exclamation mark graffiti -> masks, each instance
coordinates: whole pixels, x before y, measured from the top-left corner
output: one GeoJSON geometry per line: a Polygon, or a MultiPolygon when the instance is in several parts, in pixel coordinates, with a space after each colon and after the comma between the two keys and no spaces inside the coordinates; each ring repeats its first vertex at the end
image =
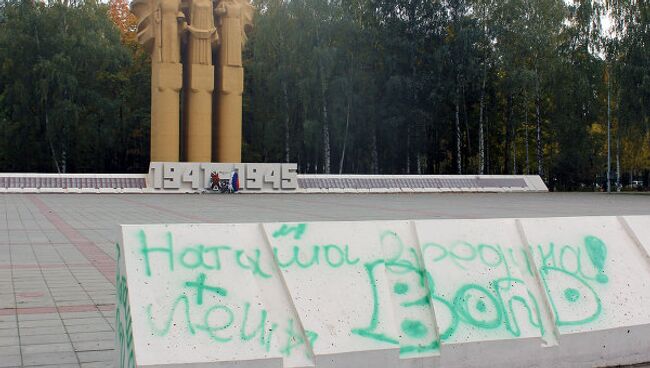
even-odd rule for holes
{"type": "Polygon", "coordinates": [[[591,261],[594,266],[598,271],[598,273],[595,278],[598,283],[604,284],[608,282],[608,276],[606,275],[604,270],[607,253],[606,247],[603,241],[596,237],[592,236],[588,236],[584,238],[587,252],[591,261]]]}

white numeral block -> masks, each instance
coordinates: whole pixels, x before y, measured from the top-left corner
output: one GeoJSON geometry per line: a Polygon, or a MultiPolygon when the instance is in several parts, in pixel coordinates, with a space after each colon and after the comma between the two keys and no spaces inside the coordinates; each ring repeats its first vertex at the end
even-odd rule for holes
{"type": "Polygon", "coordinates": [[[264,183],[271,183],[274,190],[280,189],[281,185],[281,174],[279,165],[267,165],[264,176],[264,183]]]}
{"type": "MultiPolygon", "coordinates": [[[[245,189],[249,190],[253,189],[254,190],[258,190],[262,189],[263,183],[263,176],[264,174],[262,170],[262,165],[248,164],[250,165],[246,165],[246,187],[245,189]]],[[[240,184],[242,181],[240,178],[240,184]]]]}
{"type": "Polygon", "coordinates": [[[163,176],[164,181],[163,185],[164,189],[179,189],[180,187],[181,165],[176,163],[165,163],[164,166],[164,178],[163,176]]]}
{"type": "Polygon", "coordinates": [[[151,186],[155,189],[163,189],[163,163],[158,162],[154,163],[153,162],[150,164],[149,175],[149,182],[151,186]]]}
{"type": "Polygon", "coordinates": [[[297,172],[297,164],[282,164],[282,189],[298,189],[297,172]]]}
{"type": "Polygon", "coordinates": [[[199,165],[193,165],[187,165],[184,170],[182,177],[182,182],[187,183],[191,183],[192,189],[199,189],[200,184],[201,180],[200,174],[199,165]]]}

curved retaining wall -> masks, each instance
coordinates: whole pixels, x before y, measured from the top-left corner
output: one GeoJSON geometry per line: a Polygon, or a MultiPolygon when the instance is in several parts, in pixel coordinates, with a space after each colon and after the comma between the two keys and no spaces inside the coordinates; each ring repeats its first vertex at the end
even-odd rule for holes
{"type": "Polygon", "coordinates": [[[266,367],[589,367],[650,362],[650,216],[517,219],[350,222],[122,226],[122,242],[118,247],[116,352],[119,366],[266,367]]]}

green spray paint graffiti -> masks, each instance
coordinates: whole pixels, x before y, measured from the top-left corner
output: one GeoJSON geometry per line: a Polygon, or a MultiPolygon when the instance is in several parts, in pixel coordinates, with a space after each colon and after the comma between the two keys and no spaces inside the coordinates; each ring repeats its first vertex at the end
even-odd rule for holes
{"type": "MultiPolygon", "coordinates": [[[[429,276],[431,290],[433,301],[442,303],[436,309],[437,314],[441,306],[449,316],[446,330],[442,325],[441,339],[445,340],[452,336],[459,324],[466,324],[475,328],[488,330],[502,328],[510,335],[516,337],[521,336],[522,322],[526,321],[531,328],[539,330],[542,335],[545,331],[541,319],[540,303],[529,290],[524,280],[513,276],[513,269],[517,268],[520,272],[533,276],[532,261],[523,248],[517,250],[510,248],[505,251],[498,245],[478,244],[474,245],[466,242],[456,242],[447,247],[433,243],[423,245],[424,256],[432,267],[450,267],[442,262],[449,262],[459,269],[464,269],[482,267],[494,275],[501,273],[502,277],[486,280],[484,284],[460,284],[452,298],[437,294],[433,277],[429,276]],[[516,317],[523,315],[523,319],[516,317]]],[[[595,236],[585,236],[583,246],[570,246],[556,247],[552,243],[545,247],[541,245],[530,248],[540,261],[538,265],[546,294],[554,314],[557,326],[582,325],[596,321],[602,312],[602,304],[592,284],[594,281],[601,284],[607,283],[608,278],[605,274],[606,245],[595,236]],[[592,260],[596,259],[592,266],[598,274],[594,276],[587,276],[590,271],[581,256],[584,248],[588,251],[592,260]]]]}
{"type": "MultiPolygon", "coordinates": [[[[151,246],[144,231],[140,230],[138,234],[140,245],[139,251],[143,258],[146,276],[152,276],[152,257],[163,257],[164,262],[160,263],[160,258],[156,263],[162,264],[162,268],[153,268],[153,271],[168,272],[173,272],[176,266],[186,270],[213,271],[221,271],[225,262],[234,262],[240,269],[250,271],[254,276],[262,278],[271,278],[271,271],[266,269],[262,265],[262,252],[260,248],[242,249],[228,245],[222,245],[208,246],[200,244],[185,247],[180,251],[174,248],[173,235],[169,232],[165,232],[165,246],[151,246]]],[[[337,268],[344,266],[353,266],[359,263],[359,259],[351,257],[348,245],[342,246],[334,244],[312,245],[307,247],[291,246],[291,255],[287,257],[284,251],[274,246],[273,251],[276,263],[283,269],[294,267],[305,269],[320,265],[324,267],[337,268]]],[[[294,233],[302,236],[307,226],[303,225],[300,232],[291,230],[279,230],[275,233],[278,237],[294,233]]]]}
{"type": "MultiPolygon", "coordinates": [[[[261,304],[235,298],[230,287],[219,284],[220,274],[228,268],[245,272],[260,280],[274,279],[293,267],[308,273],[347,268],[355,269],[367,279],[371,304],[367,318],[349,331],[360,338],[373,340],[380,344],[399,346],[401,356],[410,356],[437,351],[443,342],[461,338],[457,333],[470,329],[488,331],[498,337],[518,337],[534,331],[545,333],[541,318],[541,304],[525,283],[539,271],[544,292],[554,315],[557,326],[577,326],[596,322],[602,313],[602,304],[597,290],[609,282],[607,267],[607,247],[599,238],[590,235],[583,237],[583,244],[557,246],[553,243],[513,248],[494,244],[457,241],[445,245],[432,242],[421,245],[404,243],[396,231],[384,231],[378,235],[383,257],[363,259],[352,254],[355,247],[347,244],[312,244],[309,240],[309,224],[284,225],[271,232],[272,239],[279,242],[267,254],[259,247],[239,247],[234,244],[199,244],[176,246],[172,232],[165,233],[161,244],[150,244],[143,230],[138,233],[139,245],[138,252],[144,264],[143,271],[146,277],[153,278],[160,274],[192,271],[194,276],[180,284],[178,296],[160,310],[150,303],[145,310],[151,332],[157,336],[168,336],[171,330],[180,328],[190,335],[205,334],[216,344],[225,344],[237,341],[256,344],[268,352],[273,349],[285,357],[318,342],[318,331],[300,330],[293,319],[275,318],[261,304]],[[471,271],[484,268],[486,277],[476,279],[446,278],[443,270],[471,271]],[[381,290],[377,280],[381,277],[388,281],[388,291],[381,290]],[[396,326],[385,326],[385,320],[395,320],[396,326]],[[281,274],[275,274],[271,263],[276,264],[281,274]],[[437,316],[434,322],[432,308],[437,316]]],[[[128,310],[127,300],[117,311],[128,310]]]]}
{"type": "Polygon", "coordinates": [[[122,275],[120,262],[122,257],[119,244],[116,244],[117,265],[116,282],[116,289],[117,297],[115,323],[116,329],[116,346],[120,357],[118,357],[120,368],[130,368],[135,367],[135,362],[132,329],[132,321],[130,308],[128,300],[128,288],[125,276],[122,275]]]}
{"type": "Polygon", "coordinates": [[[555,317],[557,326],[577,326],[596,321],[602,312],[602,303],[595,287],[609,283],[609,278],[606,274],[605,266],[607,257],[607,248],[602,240],[594,236],[588,235],[583,238],[583,247],[570,245],[557,246],[553,243],[543,246],[531,247],[531,252],[537,251],[537,255],[540,260],[540,276],[552,310],[555,317]]]}
{"type": "Polygon", "coordinates": [[[307,224],[301,223],[303,224],[292,225],[284,224],[277,230],[272,233],[273,238],[278,238],[287,236],[293,233],[293,238],[296,240],[300,240],[305,232],[307,228],[307,224]]]}
{"type": "MultiPolygon", "coordinates": [[[[523,248],[518,252],[510,248],[505,250],[499,245],[475,244],[459,241],[446,246],[430,242],[422,247],[425,259],[419,260],[413,247],[397,252],[398,256],[367,263],[365,265],[373,298],[373,311],[368,327],[353,330],[357,335],[392,344],[396,344],[396,339],[378,331],[378,322],[387,307],[382,305],[378,295],[375,272],[383,264],[389,274],[400,268],[405,272],[414,272],[423,281],[414,285],[399,282],[392,286],[392,297],[401,297],[414,287],[422,298],[400,304],[406,307],[431,305],[435,309],[440,339],[414,349],[421,352],[423,346],[433,349],[439,348],[439,342],[451,339],[462,325],[481,330],[500,330],[513,337],[522,336],[522,323],[543,335],[545,331],[541,319],[540,303],[530,291],[522,278],[512,276],[515,268],[533,275],[533,263],[523,248]],[[427,262],[429,269],[447,270],[450,266],[463,270],[484,266],[493,275],[502,275],[492,279],[487,279],[482,283],[460,283],[453,292],[440,292],[436,285],[444,282],[449,289],[449,280],[442,278],[436,280],[428,270],[418,265],[427,262]],[[402,259],[404,253],[411,254],[411,260],[402,259]]],[[[582,325],[596,321],[602,312],[602,305],[592,283],[605,284],[608,279],[605,273],[606,246],[599,238],[586,235],[583,246],[567,246],[545,251],[543,246],[538,246],[538,254],[541,261],[550,263],[538,265],[546,292],[558,326],[582,325]],[[582,265],[579,258],[585,249],[597,274],[588,277],[587,265],[582,265]],[[572,263],[569,259],[571,255],[578,258],[572,263]],[[573,263],[573,270],[567,269],[573,263]]],[[[401,333],[416,337],[425,335],[427,324],[412,320],[405,320],[400,323],[401,333]]],[[[381,235],[382,242],[388,237],[397,237],[391,231],[381,235]]],[[[400,347],[404,353],[410,348],[400,347]]]]}
{"type": "Polygon", "coordinates": [[[604,271],[607,252],[605,244],[599,239],[590,235],[585,238],[585,246],[588,254],[591,261],[598,271],[598,273],[596,276],[596,281],[603,284],[608,282],[608,277],[606,276],[604,271]]]}
{"type": "Polygon", "coordinates": [[[360,336],[400,346],[400,355],[408,355],[433,351],[439,349],[439,342],[434,331],[431,315],[425,276],[418,254],[414,247],[407,247],[396,233],[392,231],[385,231],[380,236],[380,241],[385,258],[364,264],[372,292],[373,300],[373,310],[368,327],[352,329],[352,332],[360,336]],[[387,306],[383,306],[380,298],[377,283],[377,273],[385,271],[392,285],[393,307],[400,309],[396,317],[404,316],[402,320],[398,320],[400,338],[384,331],[385,327],[380,325],[380,321],[385,319],[383,315],[392,309],[387,306]]]}
{"type": "Polygon", "coordinates": [[[310,251],[306,251],[301,247],[296,245],[291,248],[292,255],[288,261],[281,260],[282,256],[281,251],[277,246],[273,248],[275,260],[281,269],[285,269],[294,266],[300,268],[305,269],[322,264],[326,265],[332,268],[338,268],[346,265],[351,266],[355,265],[359,262],[359,258],[353,259],[350,258],[348,244],[342,247],[334,244],[326,245],[312,245],[310,251]],[[307,256],[306,260],[302,260],[301,253],[311,254],[311,257],[307,256]]]}
{"type": "Polygon", "coordinates": [[[250,271],[256,276],[264,278],[270,278],[269,270],[264,270],[260,263],[261,253],[261,249],[254,249],[248,253],[243,249],[237,249],[227,245],[206,246],[202,244],[184,247],[180,252],[174,248],[173,238],[170,232],[165,233],[166,244],[161,247],[150,246],[144,231],[140,230],[138,234],[140,245],[139,251],[143,258],[145,267],[145,272],[146,276],[152,276],[152,257],[155,255],[166,258],[165,266],[153,270],[165,273],[174,271],[174,268],[178,265],[184,269],[188,270],[221,271],[224,260],[221,257],[229,257],[225,262],[229,260],[234,262],[242,269],[250,271]]]}
{"type": "MultiPolygon", "coordinates": [[[[293,320],[289,319],[284,324],[285,336],[281,342],[275,333],[281,327],[279,323],[273,322],[268,311],[254,306],[249,302],[239,302],[227,299],[229,294],[227,290],[218,286],[208,284],[208,276],[202,272],[195,280],[182,283],[188,291],[184,291],[165,309],[167,313],[154,311],[154,304],[147,305],[145,311],[150,331],[155,335],[161,337],[168,336],[173,328],[178,328],[191,335],[195,335],[200,332],[207,334],[212,341],[219,344],[226,344],[236,339],[242,342],[257,343],[264,351],[269,352],[273,346],[278,346],[278,353],[287,356],[299,347],[307,343],[300,333],[296,331],[293,320]],[[205,292],[221,297],[205,305],[205,292]],[[154,323],[162,317],[163,324],[154,323]],[[196,298],[192,298],[187,295],[195,294],[196,298]],[[274,337],[277,343],[273,343],[274,337]]],[[[305,334],[311,346],[319,336],[314,332],[306,330],[305,334]]]]}
{"type": "MultiPolygon", "coordinates": [[[[528,289],[524,280],[513,276],[514,269],[521,263],[516,260],[514,250],[509,248],[504,250],[502,246],[483,243],[473,244],[463,241],[456,241],[446,246],[436,243],[425,243],[422,248],[425,262],[428,270],[449,270],[455,268],[462,271],[482,269],[494,278],[490,279],[481,276],[482,283],[468,282],[451,285],[449,280],[438,280],[427,270],[427,276],[442,341],[452,338],[459,327],[465,325],[475,329],[505,331],[509,336],[517,337],[522,335],[521,321],[516,317],[523,314],[529,326],[543,333],[538,302],[534,296],[528,289]],[[444,291],[437,285],[446,286],[444,291]]],[[[525,258],[526,269],[531,267],[525,258]]]]}
{"type": "Polygon", "coordinates": [[[338,268],[344,266],[353,266],[360,262],[359,258],[351,258],[350,253],[349,245],[327,244],[303,244],[302,239],[308,229],[308,224],[302,223],[301,224],[291,225],[284,224],[272,233],[272,238],[280,240],[288,240],[289,242],[280,247],[273,247],[274,256],[276,262],[281,269],[286,269],[294,267],[305,269],[321,265],[333,268],[338,268]]]}

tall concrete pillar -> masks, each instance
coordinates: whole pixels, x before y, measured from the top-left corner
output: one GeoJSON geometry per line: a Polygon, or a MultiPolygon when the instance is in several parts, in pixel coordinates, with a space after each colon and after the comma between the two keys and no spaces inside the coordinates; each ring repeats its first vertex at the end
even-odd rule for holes
{"type": "Polygon", "coordinates": [[[179,162],[179,157],[180,128],[179,121],[179,95],[182,85],[182,65],[179,63],[158,63],[152,62],[152,69],[151,117],[151,162],[179,162]]]}
{"type": "Polygon", "coordinates": [[[220,68],[221,76],[221,83],[218,100],[218,126],[216,147],[217,151],[217,162],[237,163],[241,162],[242,130],[242,104],[243,82],[243,67],[230,67],[226,66],[220,68]]]}
{"type": "Polygon", "coordinates": [[[179,161],[180,136],[179,105],[179,93],[182,87],[182,65],[180,61],[179,15],[180,11],[180,0],[134,0],[131,6],[133,13],[139,18],[138,27],[138,40],[151,55],[152,63],[151,92],[151,161],[168,161],[175,162],[179,161]]]}
{"type": "Polygon", "coordinates": [[[184,88],[185,154],[188,161],[199,162],[209,162],[216,155],[217,160],[223,162],[241,162],[243,70],[241,52],[246,39],[245,33],[251,28],[254,9],[246,0],[219,0],[214,12],[212,0],[183,0],[181,12],[181,0],[132,0],[131,9],[138,18],[138,39],[151,54],[152,62],[151,99],[151,161],[178,162],[180,158],[180,90],[184,88]],[[189,32],[186,56],[182,57],[186,70],[184,82],[180,51],[180,34],[185,31],[189,32]],[[218,38],[221,34],[222,44],[218,52],[219,67],[216,74],[212,58],[212,50],[218,38]],[[215,80],[219,81],[218,92],[214,92],[215,80]],[[215,27],[215,15],[219,22],[219,31],[215,27]]]}
{"type": "Polygon", "coordinates": [[[218,162],[241,162],[242,132],[242,103],[243,85],[242,48],[246,40],[245,33],[252,24],[253,8],[244,0],[221,0],[217,6],[215,13],[220,19],[219,29],[221,44],[219,50],[219,74],[217,78],[219,84],[218,107],[218,126],[216,147],[218,162]]]}
{"type": "Polygon", "coordinates": [[[187,110],[187,133],[186,142],[187,162],[210,162],[212,157],[212,95],[214,88],[214,67],[212,63],[212,47],[218,38],[214,22],[213,8],[211,0],[191,0],[190,5],[189,33],[187,59],[185,65],[188,70],[188,89],[186,106],[187,110]]]}

